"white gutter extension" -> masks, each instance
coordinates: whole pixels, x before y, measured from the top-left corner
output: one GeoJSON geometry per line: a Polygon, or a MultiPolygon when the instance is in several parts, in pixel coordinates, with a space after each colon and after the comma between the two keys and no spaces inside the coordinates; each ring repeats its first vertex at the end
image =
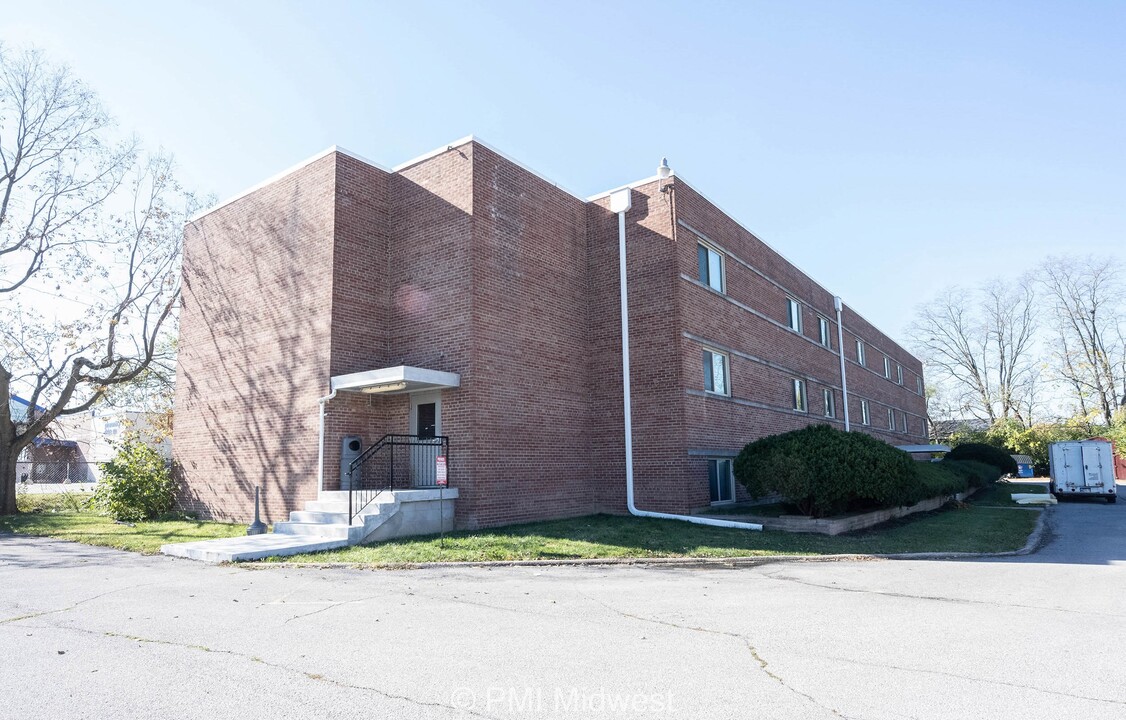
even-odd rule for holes
{"type": "Polygon", "coordinates": [[[622,360],[626,485],[628,511],[634,516],[685,521],[690,523],[713,526],[761,531],[763,525],[700,517],[639,510],[635,505],[634,489],[630,371],[628,315],[625,216],[632,204],[632,190],[628,188],[610,194],[610,210],[618,215],[620,296],[622,336],[622,360]]]}
{"type": "Polygon", "coordinates": [[[324,469],[323,465],[324,457],[325,417],[326,406],[327,402],[335,398],[337,393],[336,389],[332,388],[330,394],[319,399],[319,443],[318,466],[318,492],[324,492],[324,469]]]}
{"type": "Polygon", "coordinates": [[[845,353],[844,349],[842,316],[843,304],[840,297],[836,296],[834,299],[838,330],[838,343],[842,391],[844,430],[850,432],[850,421],[848,399],[845,353]]]}

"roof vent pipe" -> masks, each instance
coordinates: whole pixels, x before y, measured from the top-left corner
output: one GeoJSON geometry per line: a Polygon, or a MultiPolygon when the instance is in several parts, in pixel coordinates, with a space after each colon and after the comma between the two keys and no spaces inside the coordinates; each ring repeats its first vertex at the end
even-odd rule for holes
{"type": "Polygon", "coordinates": [[[632,191],[628,187],[610,195],[610,210],[618,215],[619,245],[619,261],[622,361],[626,495],[628,511],[634,516],[685,521],[696,524],[761,531],[763,525],[700,517],[638,510],[635,504],[632,436],[631,395],[628,317],[628,308],[625,217],[632,204],[632,191]]]}

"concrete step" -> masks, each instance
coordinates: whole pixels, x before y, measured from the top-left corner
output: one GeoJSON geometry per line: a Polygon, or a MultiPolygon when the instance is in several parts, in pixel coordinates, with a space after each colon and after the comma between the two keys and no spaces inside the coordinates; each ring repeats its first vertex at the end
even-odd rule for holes
{"type": "Polygon", "coordinates": [[[280,522],[274,524],[273,529],[274,534],[320,536],[334,538],[349,538],[351,526],[343,523],[334,524],[295,522],[280,522]]]}
{"type": "Polygon", "coordinates": [[[334,500],[319,500],[315,501],[306,501],[304,510],[312,512],[342,513],[346,514],[348,511],[348,505],[347,501],[342,502],[334,500]]]}
{"type": "Polygon", "coordinates": [[[314,511],[307,510],[303,511],[290,511],[289,520],[293,522],[306,523],[341,524],[349,525],[349,517],[347,511],[314,511]]]}
{"type": "Polygon", "coordinates": [[[161,552],[166,555],[210,562],[226,562],[255,560],[273,556],[283,556],[346,547],[349,543],[346,538],[306,535],[270,534],[219,539],[166,545],[161,547],[161,552]]]}

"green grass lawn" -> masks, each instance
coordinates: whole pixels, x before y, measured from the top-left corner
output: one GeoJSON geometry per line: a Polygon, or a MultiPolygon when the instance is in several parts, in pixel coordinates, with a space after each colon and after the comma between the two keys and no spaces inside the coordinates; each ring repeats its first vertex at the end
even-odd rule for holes
{"type": "Polygon", "coordinates": [[[768,531],[759,532],[703,526],[677,521],[603,515],[527,524],[473,532],[463,531],[446,535],[444,549],[437,536],[412,538],[277,559],[281,561],[317,563],[348,563],[383,566],[440,561],[475,561],[610,558],[713,557],[762,556],[794,554],[879,554],[925,552],[991,552],[1021,549],[1039,517],[1036,512],[1015,512],[998,508],[970,507],[917,515],[864,532],[836,537],[768,531]]]}
{"type": "Polygon", "coordinates": [[[16,498],[20,514],[0,517],[0,532],[42,536],[150,554],[158,553],[163,544],[245,535],[245,525],[189,520],[165,520],[127,524],[115,522],[112,518],[97,514],[86,507],[89,494],[49,494],[39,495],[25,494],[16,498]]]}
{"type": "Polygon", "coordinates": [[[1042,494],[1047,492],[1047,486],[1043,485],[1011,483],[1002,483],[998,482],[981,489],[970,498],[969,502],[977,506],[1008,507],[1023,507],[1012,501],[1011,495],[1015,493],[1027,493],[1042,494]]]}

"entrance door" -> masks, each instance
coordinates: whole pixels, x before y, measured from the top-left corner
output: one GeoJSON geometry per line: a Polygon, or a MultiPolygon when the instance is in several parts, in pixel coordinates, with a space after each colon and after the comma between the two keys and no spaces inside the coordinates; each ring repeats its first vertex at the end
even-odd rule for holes
{"type": "MultiPolygon", "coordinates": [[[[441,396],[440,392],[411,393],[410,422],[410,433],[418,437],[419,442],[426,443],[428,439],[441,435],[441,396]]],[[[410,449],[412,486],[421,487],[431,487],[436,485],[436,460],[441,450],[441,444],[436,440],[431,444],[412,445],[410,449]]]]}

